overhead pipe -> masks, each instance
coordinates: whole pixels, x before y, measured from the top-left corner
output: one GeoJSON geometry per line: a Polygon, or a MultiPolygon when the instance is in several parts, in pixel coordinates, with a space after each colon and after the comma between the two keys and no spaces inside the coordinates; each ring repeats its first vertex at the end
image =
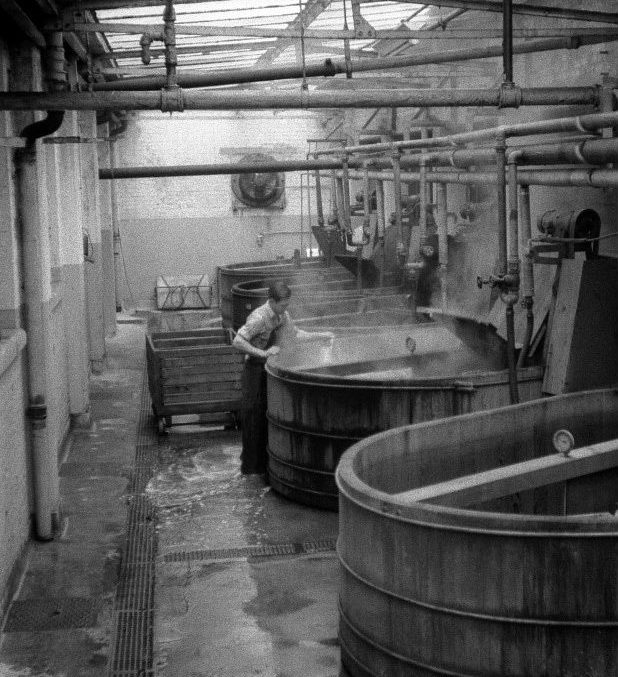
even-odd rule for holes
{"type": "MultiPolygon", "coordinates": [[[[245,83],[319,77],[331,77],[337,75],[405,68],[414,66],[456,62],[505,56],[502,44],[442,51],[426,54],[355,60],[348,63],[345,59],[326,59],[321,63],[302,66],[294,65],[252,69],[236,69],[218,73],[183,73],[177,75],[177,84],[184,88],[195,88],[221,86],[245,83]]],[[[586,34],[528,41],[513,45],[511,40],[509,57],[512,65],[512,53],[520,54],[579,48],[580,46],[597,44],[618,40],[618,35],[605,34],[595,35],[586,34]]],[[[91,91],[141,91],[158,90],[166,84],[166,75],[131,77],[91,84],[91,91]]]]}
{"type": "Polygon", "coordinates": [[[440,89],[364,90],[315,91],[185,91],[181,89],[173,96],[166,95],[166,89],[159,92],[73,92],[51,93],[23,92],[0,92],[0,110],[160,110],[166,112],[189,110],[235,110],[348,108],[419,107],[470,107],[489,106],[507,108],[548,105],[598,105],[600,88],[595,87],[547,88],[440,89]]]}
{"type": "MultiPolygon", "coordinates": [[[[518,183],[528,185],[559,186],[571,186],[601,188],[618,188],[618,170],[608,169],[585,168],[587,169],[522,169],[518,171],[518,183]]],[[[497,172],[443,171],[431,171],[426,174],[427,180],[433,182],[443,182],[448,184],[471,185],[494,185],[497,181],[497,172]]],[[[386,171],[368,172],[371,179],[386,181],[394,181],[393,173],[386,171]]],[[[401,176],[403,181],[420,181],[420,172],[402,172],[401,176]]],[[[362,179],[362,173],[351,171],[349,176],[354,179],[362,179]]]]}
{"type": "MultiPolygon", "coordinates": [[[[315,171],[342,168],[344,160],[339,158],[323,159],[290,160],[243,163],[225,163],[206,165],[184,165],[100,168],[99,179],[127,179],[181,176],[200,176],[251,173],[284,172],[293,171],[315,171]]],[[[601,165],[618,161],[618,138],[569,142],[560,141],[554,144],[533,145],[526,147],[512,147],[506,151],[509,156],[516,152],[519,165],[580,164],[601,165]]],[[[494,150],[486,148],[481,148],[402,156],[395,154],[398,167],[414,167],[426,164],[450,166],[456,168],[464,168],[494,162],[494,150]]],[[[395,160],[373,158],[370,164],[379,169],[389,169],[394,166],[395,160]]],[[[360,158],[351,157],[346,160],[349,169],[360,169],[365,167],[366,161],[360,158]]]]}
{"type": "MultiPolygon", "coordinates": [[[[590,133],[604,127],[613,128],[618,127],[618,112],[602,112],[570,117],[556,118],[532,122],[500,125],[495,127],[424,139],[418,139],[347,146],[345,150],[345,154],[364,153],[392,152],[396,150],[425,150],[429,148],[444,147],[494,139],[502,135],[507,139],[511,137],[568,132],[590,133]]],[[[317,151],[316,156],[340,154],[344,151],[340,147],[317,151]]],[[[599,87],[599,98],[601,95],[601,87],[599,87]]]]}

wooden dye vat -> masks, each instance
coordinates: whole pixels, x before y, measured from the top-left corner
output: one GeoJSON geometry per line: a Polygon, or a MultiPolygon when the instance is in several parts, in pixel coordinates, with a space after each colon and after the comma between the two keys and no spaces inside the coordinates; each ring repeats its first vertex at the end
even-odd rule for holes
{"type": "MultiPolygon", "coordinates": [[[[397,287],[375,288],[358,291],[355,280],[326,280],[318,283],[290,284],[292,295],[288,312],[295,319],[321,318],[346,314],[360,314],[371,310],[398,309],[403,310],[409,308],[406,295],[398,293],[397,287]]],[[[236,331],[244,324],[248,316],[253,310],[267,301],[269,293],[264,280],[254,280],[234,285],[232,289],[232,327],[236,331]]]]}
{"type": "MultiPolygon", "coordinates": [[[[510,403],[509,382],[502,342],[490,331],[481,341],[483,358],[472,352],[444,323],[434,323],[392,326],[379,334],[380,320],[384,328],[391,322],[387,314],[377,313],[376,325],[363,335],[337,336],[332,348],[316,343],[298,343],[266,362],[269,424],[269,478],[273,489],[293,500],[310,505],[336,510],[338,503],[334,472],[341,455],[351,445],[361,439],[389,428],[491,408],[510,403]],[[409,336],[418,344],[412,355],[407,344],[409,336]]],[[[520,400],[525,401],[541,396],[542,368],[530,367],[518,371],[520,400]]]]}
{"type": "Polygon", "coordinates": [[[158,420],[159,429],[172,424],[172,416],[178,415],[229,412],[236,416],[241,406],[241,377],[245,356],[231,345],[230,331],[220,328],[151,333],[146,335],[146,354],[148,379],[153,411],[158,420]]]}
{"type": "Polygon", "coordinates": [[[618,674],[618,521],[615,515],[618,495],[618,393],[614,390],[598,390],[540,399],[535,401],[387,431],[355,444],[343,456],[336,473],[340,496],[340,525],[338,547],[342,573],[340,599],[340,639],[343,664],[351,677],[457,675],[521,677],[602,677],[618,674]],[[571,433],[576,443],[568,458],[555,451],[552,437],[561,428],[571,433]]]}
{"type": "Polygon", "coordinates": [[[281,279],[289,282],[293,280],[303,280],[307,282],[315,282],[327,280],[348,280],[353,279],[351,273],[339,264],[327,267],[322,259],[311,259],[271,261],[265,261],[238,263],[218,268],[217,278],[218,284],[219,303],[223,326],[232,327],[233,306],[232,289],[235,284],[254,280],[270,280],[281,279]]]}

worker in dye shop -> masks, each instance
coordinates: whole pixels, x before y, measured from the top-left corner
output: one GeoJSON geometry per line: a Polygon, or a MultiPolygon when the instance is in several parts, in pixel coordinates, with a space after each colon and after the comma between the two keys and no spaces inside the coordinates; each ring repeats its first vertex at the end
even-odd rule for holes
{"type": "Polygon", "coordinates": [[[268,358],[279,353],[281,342],[290,338],[301,340],[323,339],[332,341],[335,335],[331,332],[308,332],[298,329],[294,324],[287,310],[291,297],[291,290],[284,281],[276,281],[268,287],[268,300],[250,313],[245,323],[238,331],[232,345],[246,354],[242,380],[242,396],[241,423],[242,435],[241,474],[267,474],[267,450],[268,434],[266,414],[267,408],[265,363],[268,358]]]}

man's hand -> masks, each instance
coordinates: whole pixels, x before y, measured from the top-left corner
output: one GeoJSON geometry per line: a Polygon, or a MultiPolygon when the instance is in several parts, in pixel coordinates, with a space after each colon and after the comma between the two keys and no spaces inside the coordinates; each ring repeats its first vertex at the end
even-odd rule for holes
{"type": "Polygon", "coordinates": [[[271,346],[271,347],[264,351],[266,357],[277,355],[280,351],[280,347],[278,346],[271,346]]]}

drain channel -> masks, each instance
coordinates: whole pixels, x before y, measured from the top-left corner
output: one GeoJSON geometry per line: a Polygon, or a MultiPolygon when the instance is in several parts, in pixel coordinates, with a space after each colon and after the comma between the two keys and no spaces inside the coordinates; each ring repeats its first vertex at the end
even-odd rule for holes
{"type": "Polygon", "coordinates": [[[113,610],[115,623],[108,673],[108,677],[150,677],[154,676],[153,657],[155,561],[157,549],[157,535],[156,530],[157,510],[144,492],[148,482],[157,470],[158,450],[157,437],[150,419],[150,399],[147,384],[146,370],[144,370],[137,435],[134,467],[128,490],[128,502],[126,534],[113,610]]]}
{"type": "Polygon", "coordinates": [[[276,544],[270,544],[222,549],[172,552],[165,555],[163,561],[167,563],[218,559],[261,558],[301,555],[336,551],[336,539],[321,539],[323,540],[308,541],[300,543],[276,544]]]}

